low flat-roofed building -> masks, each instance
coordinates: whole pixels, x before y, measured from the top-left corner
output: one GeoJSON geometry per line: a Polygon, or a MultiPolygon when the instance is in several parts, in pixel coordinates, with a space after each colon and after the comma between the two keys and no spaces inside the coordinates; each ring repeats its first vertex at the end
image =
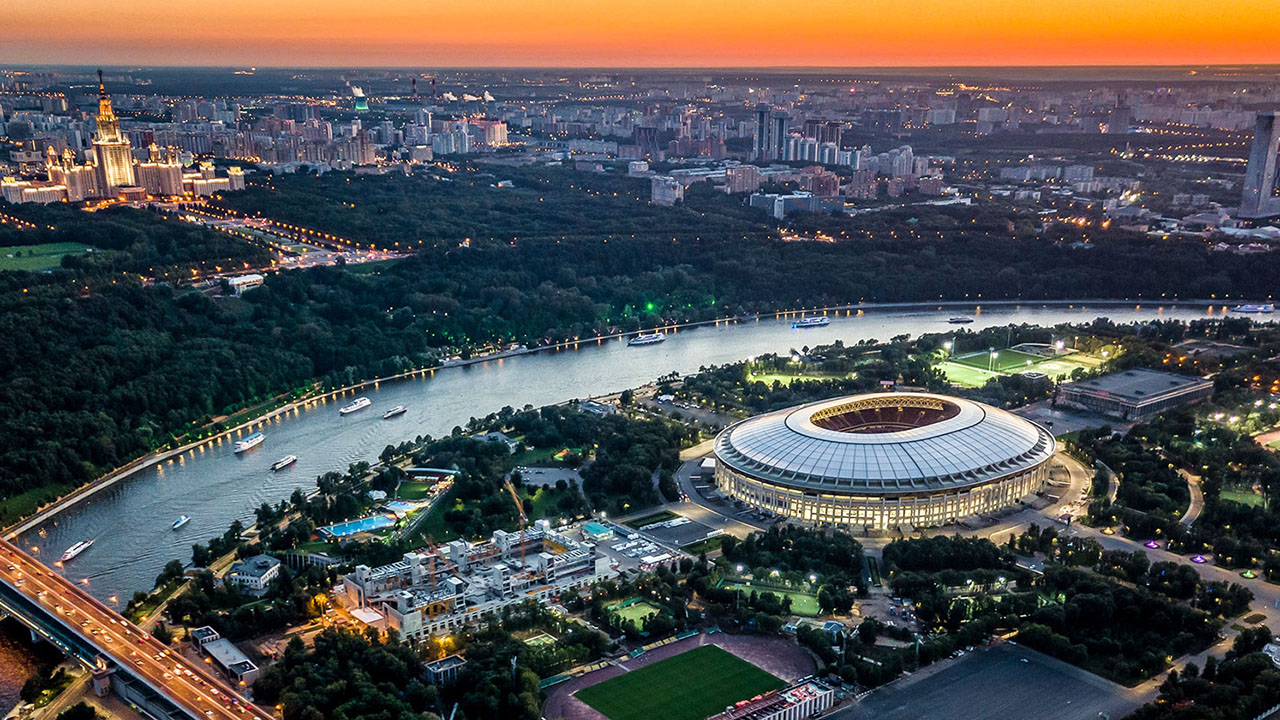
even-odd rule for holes
{"type": "Polygon", "coordinates": [[[1058,391],[1057,404],[1087,410],[1134,422],[1144,421],[1172,408],[1209,399],[1213,393],[1213,382],[1207,379],[1143,369],[1131,369],[1095,378],[1066,384],[1058,391]]]}
{"type": "Polygon", "coordinates": [[[271,583],[279,576],[281,562],[268,555],[262,554],[239,561],[232,566],[223,581],[238,585],[249,594],[261,596],[265,594],[271,583]]]}
{"type": "Polygon", "coordinates": [[[227,639],[222,638],[205,643],[201,646],[201,650],[212,659],[213,663],[234,683],[245,685],[249,685],[258,677],[259,669],[243,652],[227,639]]]}
{"type": "Polygon", "coordinates": [[[425,663],[423,667],[425,677],[428,683],[437,686],[444,686],[452,684],[457,681],[467,661],[459,655],[450,655],[440,659],[425,663]]]}
{"type": "Polygon", "coordinates": [[[248,290],[254,288],[261,286],[264,282],[264,277],[260,274],[253,273],[240,276],[232,277],[228,279],[228,285],[235,295],[239,295],[248,290]]]}
{"type": "Polygon", "coordinates": [[[583,539],[593,542],[599,542],[608,540],[614,538],[614,531],[606,525],[592,521],[590,521],[584,524],[581,532],[583,539]]]}
{"type": "Polygon", "coordinates": [[[212,642],[221,638],[220,634],[216,630],[210,626],[203,626],[192,629],[188,632],[188,639],[197,647],[201,647],[210,642],[212,642]]]}

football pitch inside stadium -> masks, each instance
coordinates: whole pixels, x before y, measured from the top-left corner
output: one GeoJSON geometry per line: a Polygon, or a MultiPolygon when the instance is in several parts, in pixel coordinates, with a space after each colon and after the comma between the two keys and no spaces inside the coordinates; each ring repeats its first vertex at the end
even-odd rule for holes
{"type": "Polygon", "coordinates": [[[785,684],[782,680],[714,645],[705,645],[577,691],[576,698],[613,720],[701,720],[737,702],[771,690],[782,688],[785,684]]]}

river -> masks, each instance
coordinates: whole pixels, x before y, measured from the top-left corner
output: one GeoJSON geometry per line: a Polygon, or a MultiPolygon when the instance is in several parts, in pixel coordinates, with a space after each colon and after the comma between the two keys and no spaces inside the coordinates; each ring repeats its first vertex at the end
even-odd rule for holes
{"type": "Polygon", "coordinates": [[[319,474],[362,460],[374,461],[384,446],[425,434],[440,436],[474,416],[482,416],[506,406],[543,405],[635,387],[672,371],[689,374],[701,366],[731,362],[757,355],[843,340],[847,345],[863,339],[948,332],[947,318],[964,312],[976,319],[967,329],[1022,323],[1045,325],[1088,321],[1103,315],[1119,323],[1158,318],[1188,320],[1226,313],[1223,307],[1092,303],[1069,305],[1022,304],[985,306],[869,309],[835,317],[827,327],[792,329],[790,319],[767,319],[682,330],[657,346],[629,347],[620,339],[586,343],[573,350],[547,351],[441,370],[426,378],[383,383],[359,392],[373,400],[371,408],[343,417],[336,411],[355,394],[275,418],[264,426],[265,443],[241,455],[234,454],[231,440],[216,442],[135,474],[25,534],[20,541],[51,565],[65,549],[80,540],[93,539],[96,544],[66,565],[62,572],[78,581],[87,578],[87,589],[98,598],[122,608],[134,591],[149,590],[163,565],[171,559],[190,560],[191,545],[221,534],[235,518],[250,524],[254,507],[288,498],[295,488],[312,489],[319,474]],[[289,453],[300,458],[293,467],[272,474],[270,464],[289,453]],[[382,420],[381,411],[402,403],[409,411],[396,419],[382,420]],[[183,513],[193,518],[184,528],[171,530],[172,520],[183,513]]]}

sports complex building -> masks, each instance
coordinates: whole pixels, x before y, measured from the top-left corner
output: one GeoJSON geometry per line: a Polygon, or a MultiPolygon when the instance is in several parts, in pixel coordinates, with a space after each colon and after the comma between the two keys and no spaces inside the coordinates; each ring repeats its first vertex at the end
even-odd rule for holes
{"type": "Polygon", "coordinates": [[[985,404],[938,394],[889,392],[844,397],[803,405],[754,417],[729,426],[715,439],[716,482],[722,494],[761,511],[818,525],[853,530],[940,526],[958,519],[999,510],[1041,490],[1048,478],[1049,464],[1056,446],[1053,436],[1039,425],[985,404]]]}

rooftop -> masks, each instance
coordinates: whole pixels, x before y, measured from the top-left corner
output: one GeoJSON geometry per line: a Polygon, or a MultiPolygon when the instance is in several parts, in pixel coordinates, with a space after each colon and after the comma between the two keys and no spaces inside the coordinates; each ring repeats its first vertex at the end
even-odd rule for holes
{"type": "Polygon", "coordinates": [[[231,567],[230,573],[238,576],[262,578],[272,569],[280,565],[280,561],[268,555],[262,554],[238,562],[231,567]]]}
{"type": "Polygon", "coordinates": [[[1197,377],[1186,376],[1145,369],[1131,369],[1091,379],[1068,384],[1064,389],[1076,389],[1109,396],[1126,402],[1139,403],[1145,402],[1171,394],[1176,394],[1191,388],[1211,385],[1212,381],[1197,377]]]}
{"type": "Polygon", "coordinates": [[[772,412],[733,424],[715,439],[715,453],[720,462],[746,475],[785,485],[816,490],[884,492],[932,488],[964,487],[1030,468],[1050,459],[1056,446],[1051,435],[1037,425],[999,409],[964,399],[928,393],[888,392],[838,398],[772,412]]]}

